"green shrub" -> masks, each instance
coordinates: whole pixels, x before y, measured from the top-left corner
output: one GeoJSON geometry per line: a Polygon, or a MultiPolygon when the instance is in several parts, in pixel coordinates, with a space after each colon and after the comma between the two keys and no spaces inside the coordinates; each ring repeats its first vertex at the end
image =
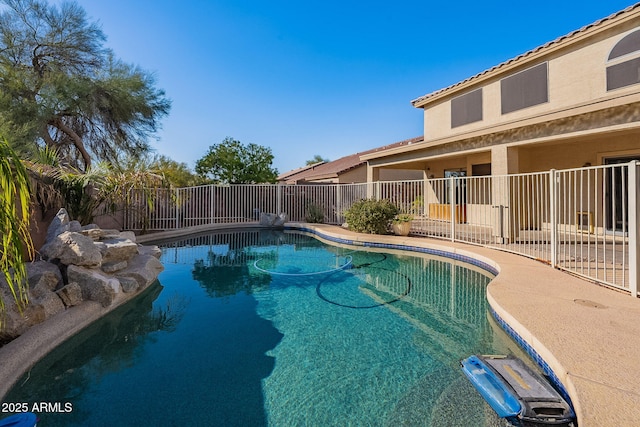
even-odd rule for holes
{"type": "Polygon", "coordinates": [[[387,200],[364,199],[354,203],[345,213],[345,219],[350,229],[357,232],[376,234],[387,234],[390,221],[399,213],[398,207],[387,200]]]}

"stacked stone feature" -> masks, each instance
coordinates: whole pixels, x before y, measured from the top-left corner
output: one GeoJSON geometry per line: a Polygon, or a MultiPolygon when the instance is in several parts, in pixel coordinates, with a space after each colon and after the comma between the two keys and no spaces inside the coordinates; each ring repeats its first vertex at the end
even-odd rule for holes
{"type": "Polygon", "coordinates": [[[7,308],[0,336],[0,340],[9,340],[23,333],[28,327],[41,322],[47,318],[83,301],[97,301],[104,307],[111,306],[118,293],[130,293],[142,290],[155,281],[160,272],[164,269],[159,260],[161,252],[157,246],[143,246],[136,244],[134,233],[115,230],[101,229],[94,224],[82,226],[76,221],[70,221],[69,216],[65,209],[61,209],[49,227],[45,243],[39,252],[42,260],[27,264],[30,302],[23,316],[19,314],[11,296],[7,295],[6,286],[0,286],[7,308]]]}

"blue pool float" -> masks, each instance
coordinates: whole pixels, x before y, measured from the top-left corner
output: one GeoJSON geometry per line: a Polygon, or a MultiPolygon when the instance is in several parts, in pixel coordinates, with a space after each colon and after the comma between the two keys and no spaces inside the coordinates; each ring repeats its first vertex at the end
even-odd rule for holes
{"type": "Polygon", "coordinates": [[[482,356],[474,355],[460,361],[463,372],[482,396],[501,418],[516,419],[536,425],[574,426],[575,414],[572,408],[544,377],[532,370],[520,359],[510,356],[482,356]]]}
{"type": "Polygon", "coordinates": [[[476,356],[472,356],[461,361],[461,365],[464,373],[478,391],[501,418],[512,418],[517,416],[521,411],[522,407],[516,396],[505,387],[503,381],[476,356]]]}
{"type": "Polygon", "coordinates": [[[25,412],[13,415],[4,419],[0,420],[0,427],[32,427],[36,426],[37,418],[35,414],[31,412],[25,412]]]}

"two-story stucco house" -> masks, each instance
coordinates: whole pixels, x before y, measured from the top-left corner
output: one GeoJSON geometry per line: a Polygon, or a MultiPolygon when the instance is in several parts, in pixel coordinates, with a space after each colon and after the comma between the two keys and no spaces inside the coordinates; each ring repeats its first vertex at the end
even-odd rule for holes
{"type": "MultiPolygon", "coordinates": [[[[640,159],[640,7],[639,3],[453,85],[413,100],[413,105],[424,110],[424,141],[362,155],[368,166],[368,182],[376,182],[382,169],[409,169],[422,171],[425,179],[460,176],[503,175],[621,163],[640,159]]],[[[614,180],[620,188],[610,188],[611,198],[623,193],[624,177],[614,180]]]]}

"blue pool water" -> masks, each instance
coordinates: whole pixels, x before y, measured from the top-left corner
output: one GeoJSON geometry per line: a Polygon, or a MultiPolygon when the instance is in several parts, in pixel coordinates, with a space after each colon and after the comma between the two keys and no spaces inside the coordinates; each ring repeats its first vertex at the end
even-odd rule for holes
{"type": "Polygon", "coordinates": [[[241,231],[207,235],[164,245],[162,258],[165,268],[158,281],[139,296],[59,347],[28,372],[5,398],[4,402],[58,402],[73,406],[70,412],[43,412],[38,415],[44,426],[126,426],[130,425],[187,426],[502,426],[505,421],[499,420],[464,377],[458,361],[472,353],[505,352],[503,337],[488,321],[485,289],[490,277],[479,269],[444,259],[377,252],[328,245],[300,233],[241,231]]]}

